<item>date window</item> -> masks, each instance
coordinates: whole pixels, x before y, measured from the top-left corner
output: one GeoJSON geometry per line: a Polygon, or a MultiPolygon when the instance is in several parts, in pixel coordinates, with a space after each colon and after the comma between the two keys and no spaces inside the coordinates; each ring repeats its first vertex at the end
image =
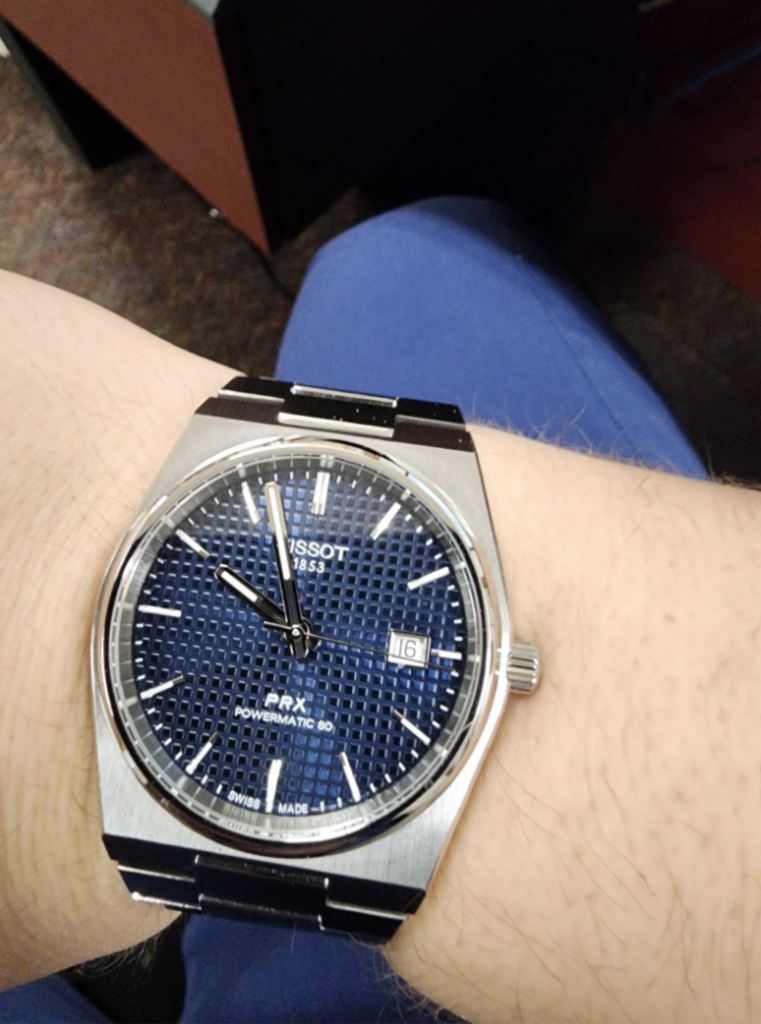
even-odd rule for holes
{"type": "Polygon", "coordinates": [[[387,651],[387,660],[392,664],[417,668],[425,668],[428,664],[431,642],[430,637],[412,633],[392,630],[389,635],[387,651]]]}

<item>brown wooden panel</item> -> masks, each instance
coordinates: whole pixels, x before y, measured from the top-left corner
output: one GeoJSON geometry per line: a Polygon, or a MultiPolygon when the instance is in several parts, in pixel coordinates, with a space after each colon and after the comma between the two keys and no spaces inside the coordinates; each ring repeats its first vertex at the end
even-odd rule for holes
{"type": "Polygon", "coordinates": [[[0,13],[135,134],[263,251],[269,251],[267,236],[238,125],[213,25],[179,0],[108,0],[0,0],[0,13]]]}

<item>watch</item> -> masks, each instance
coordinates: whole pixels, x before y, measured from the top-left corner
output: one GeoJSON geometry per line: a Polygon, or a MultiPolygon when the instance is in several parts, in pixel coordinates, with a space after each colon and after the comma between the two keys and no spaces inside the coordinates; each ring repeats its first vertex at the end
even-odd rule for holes
{"type": "Polygon", "coordinates": [[[240,376],[197,409],[109,565],[97,604],[92,646],[96,734],[105,845],[134,897],[178,909],[236,917],[299,921],[321,929],[386,940],[419,904],[481,764],[510,692],[531,693],[540,678],[539,656],[533,644],[512,640],[502,573],[474,445],[456,406],[335,391],[240,376]]]}

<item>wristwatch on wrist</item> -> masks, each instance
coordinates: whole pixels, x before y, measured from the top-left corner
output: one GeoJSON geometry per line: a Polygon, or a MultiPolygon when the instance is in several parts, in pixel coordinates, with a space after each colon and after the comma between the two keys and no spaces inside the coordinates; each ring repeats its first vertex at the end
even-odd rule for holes
{"type": "Polygon", "coordinates": [[[529,694],[539,680],[539,656],[531,643],[512,642],[499,558],[472,438],[455,406],[338,392],[240,376],[201,406],[170,456],[111,562],[99,596],[92,645],[96,730],[105,844],[135,898],[174,908],[234,917],[303,921],[324,929],[386,940],[419,905],[512,690],[529,694]]]}

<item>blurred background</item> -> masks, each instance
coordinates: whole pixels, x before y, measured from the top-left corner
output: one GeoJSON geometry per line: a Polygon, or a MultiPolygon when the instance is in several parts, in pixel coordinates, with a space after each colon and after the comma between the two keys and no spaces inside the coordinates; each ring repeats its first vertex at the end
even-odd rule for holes
{"type": "Polygon", "coordinates": [[[325,240],[375,212],[427,194],[460,193],[494,196],[522,212],[556,257],[580,279],[643,358],[713,473],[761,482],[761,12],[751,0],[531,0],[476,0],[467,7],[449,0],[326,0],[269,5],[253,0],[135,0],[129,5],[102,5],[86,0],[0,0],[0,33],[11,55],[0,63],[0,265],[89,297],[173,342],[255,374],[271,372],[291,303],[312,255],[325,240]]]}
{"type": "MultiPolygon", "coordinates": [[[[0,0],[0,267],[57,285],[110,308],[171,342],[253,374],[272,374],[284,325],[311,258],[323,242],[373,214],[419,197],[449,193],[488,195],[519,211],[557,259],[582,283],[642,357],[712,473],[761,485],[761,11],[756,0],[504,0],[280,0],[137,0],[117,5],[88,0],[0,0]]],[[[183,1000],[178,928],[114,970],[84,969],[75,978],[115,1020],[174,1020],[183,1000]]]]}

